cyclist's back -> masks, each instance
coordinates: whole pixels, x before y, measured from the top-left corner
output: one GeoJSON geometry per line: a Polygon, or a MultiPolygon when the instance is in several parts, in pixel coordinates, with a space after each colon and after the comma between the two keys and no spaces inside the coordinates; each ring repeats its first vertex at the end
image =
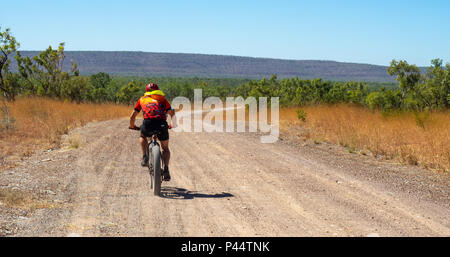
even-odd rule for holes
{"type": "Polygon", "coordinates": [[[158,139],[162,141],[169,139],[168,132],[168,125],[166,120],[167,116],[166,115],[167,111],[171,110],[171,106],[169,102],[165,99],[164,94],[161,90],[154,90],[146,93],[138,101],[134,109],[138,112],[142,110],[144,119],[143,126],[141,126],[141,131],[145,136],[149,137],[153,131],[159,131],[158,135],[158,139]]]}

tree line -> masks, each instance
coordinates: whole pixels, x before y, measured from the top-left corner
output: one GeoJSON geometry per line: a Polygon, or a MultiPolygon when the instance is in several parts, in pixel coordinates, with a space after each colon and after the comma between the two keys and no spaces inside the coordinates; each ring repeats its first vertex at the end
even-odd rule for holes
{"type": "Polygon", "coordinates": [[[363,82],[341,82],[323,81],[322,79],[304,80],[298,78],[294,78],[278,80],[275,74],[269,79],[256,80],[239,86],[235,91],[235,96],[240,95],[245,98],[249,96],[258,97],[280,97],[280,105],[285,106],[296,106],[325,104],[348,103],[366,106],[372,109],[380,109],[384,111],[397,110],[431,110],[446,109],[450,107],[450,63],[447,63],[444,67],[442,59],[434,59],[423,75],[416,65],[409,64],[404,60],[399,61],[393,60],[387,70],[388,74],[395,77],[399,84],[394,87],[375,87],[363,82]]]}
{"type": "Polygon", "coordinates": [[[443,61],[439,59],[432,60],[431,65],[424,73],[416,66],[403,61],[393,60],[387,70],[388,75],[395,76],[398,83],[348,82],[325,81],[321,79],[308,79],[292,78],[279,80],[275,74],[270,79],[264,78],[260,80],[215,78],[151,78],[111,76],[102,72],[88,76],[81,76],[75,61],[71,60],[71,68],[68,72],[63,70],[63,65],[65,61],[64,42],[54,49],[50,46],[45,50],[33,57],[22,57],[18,49],[20,45],[11,34],[9,28],[4,31],[0,29],[0,90],[8,101],[14,101],[17,95],[34,96],[43,96],[77,102],[94,102],[99,103],[108,102],[128,104],[133,104],[143,93],[147,83],[156,82],[165,93],[168,99],[172,99],[177,96],[185,96],[192,100],[195,88],[203,88],[203,97],[216,96],[223,99],[228,96],[257,97],[280,97],[280,106],[297,106],[323,104],[350,103],[365,106],[372,109],[393,110],[424,110],[445,109],[450,107],[450,64],[443,65],[443,61]],[[10,72],[11,56],[15,57],[18,72],[10,72]]]}

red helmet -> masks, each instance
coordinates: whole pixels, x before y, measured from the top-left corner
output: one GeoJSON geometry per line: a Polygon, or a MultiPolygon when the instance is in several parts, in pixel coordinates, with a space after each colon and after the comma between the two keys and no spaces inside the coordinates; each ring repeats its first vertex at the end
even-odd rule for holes
{"type": "Polygon", "coordinates": [[[148,83],[150,84],[146,85],[146,92],[152,91],[155,90],[159,90],[159,88],[157,84],[153,83],[148,83]]]}

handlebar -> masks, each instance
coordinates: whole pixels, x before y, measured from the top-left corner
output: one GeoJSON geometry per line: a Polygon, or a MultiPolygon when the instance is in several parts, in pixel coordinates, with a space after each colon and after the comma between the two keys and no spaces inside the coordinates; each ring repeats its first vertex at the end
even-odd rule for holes
{"type": "MultiPolygon", "coordinates": [[[[139,132],[140,128],[141,127],[135,126],[136,127],[132,128],[129,127],[130,130],[138,130],[139,132]]],[[[168,128],[168,129],[172,129],[173,127],[171,123],[168,128]]]]}

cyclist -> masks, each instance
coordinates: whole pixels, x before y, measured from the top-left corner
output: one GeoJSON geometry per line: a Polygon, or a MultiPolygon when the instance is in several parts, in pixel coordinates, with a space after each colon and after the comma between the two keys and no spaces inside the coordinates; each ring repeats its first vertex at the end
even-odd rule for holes
{"type": "Polygon", "coordinates": [[[130,129],[134,129],[137,128],[135,124],[135,119],[138,113],[142,110],[144,119],[143,123],[140,128],[141,135],[140,136],[140,143],[143,155],[141,165],[144,166],[148,165],[149,157],[147,151],[148,144],[147,137],[153,136],[149,133],[153,131],[158,131],[157,137],[160,141],[162,149],[162,156],[164,163],[164,170],[162,174],[165,181],[170,181],[169,164],[170,157],[168,125],[166,119],[166,113],[170,115],[174,119],[175,112],[171,107],[170,103],[165,99],[164,94],[155,83],[146,84],[146,93],[138,101],[130,117],[130,129]]]}

